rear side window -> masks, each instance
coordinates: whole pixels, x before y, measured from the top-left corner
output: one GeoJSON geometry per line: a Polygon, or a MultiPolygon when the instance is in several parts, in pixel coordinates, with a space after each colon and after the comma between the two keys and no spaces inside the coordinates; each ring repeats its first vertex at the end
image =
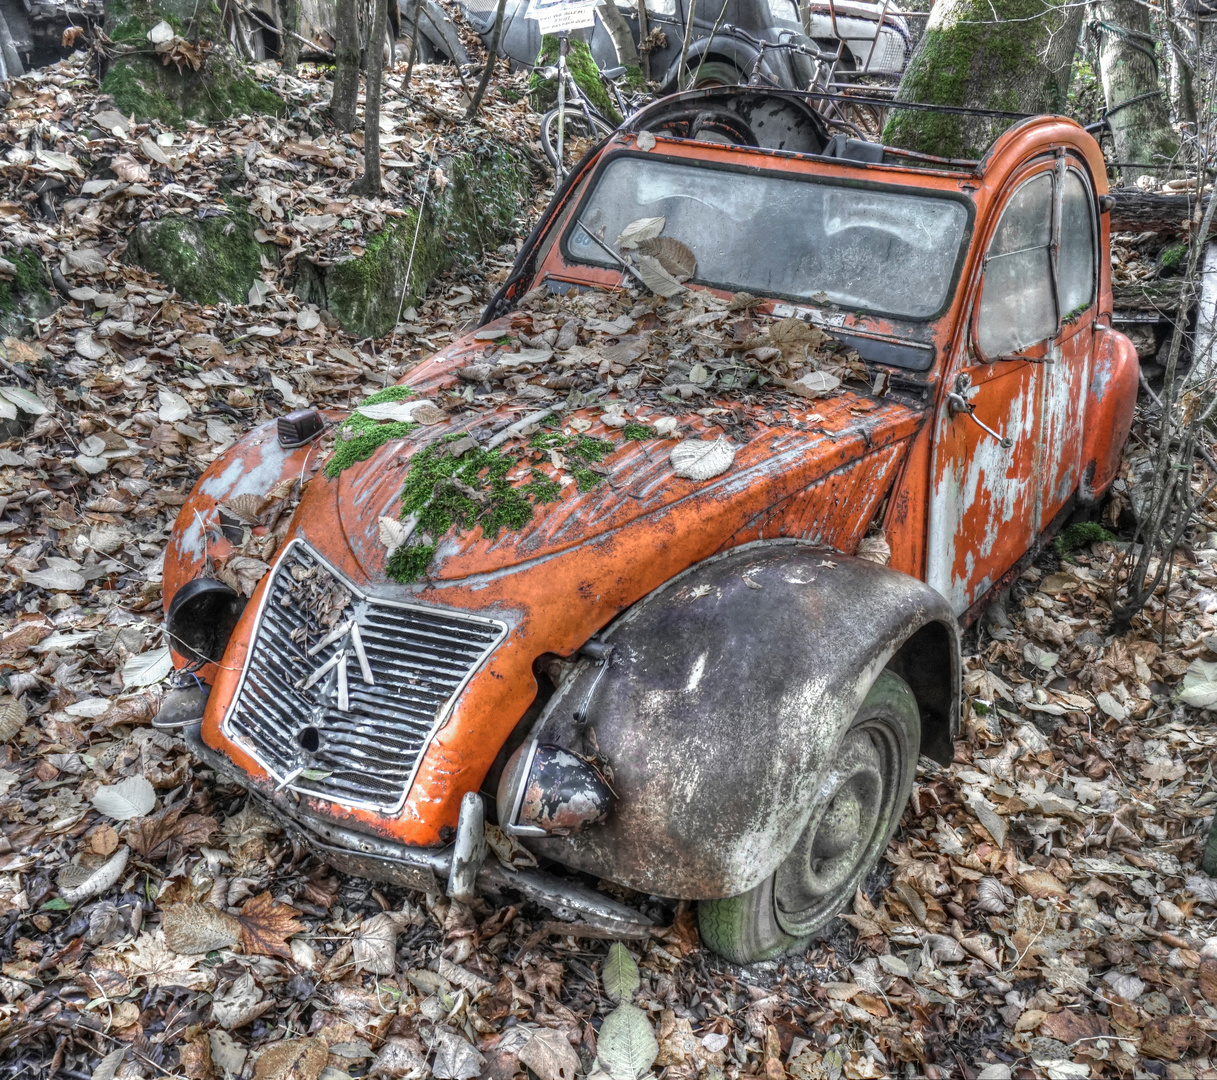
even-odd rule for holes
{"type": "Polygon", "coordinates": [[[1063,321],[1082,313],[1093,301],[1095,286],[1095,244],[1092,200],[1085,182],[1074,170],[1065,172],[1061,205],[1060,248],[1058,263],[1058,287],[1059,309],[1063,321]]]}
{"type": "Polygon", "coordinates": [[[1017,352],[1053,336],[1057,324],[1056,309],[1052,293],[1051,242],[1053,179],[1051,172],[1043,172],[1028,180],[1015,191],[1006,206],[985,258],[985,273],[978,322],[978,344],[983,355],[992,358],[1017,352]]]}

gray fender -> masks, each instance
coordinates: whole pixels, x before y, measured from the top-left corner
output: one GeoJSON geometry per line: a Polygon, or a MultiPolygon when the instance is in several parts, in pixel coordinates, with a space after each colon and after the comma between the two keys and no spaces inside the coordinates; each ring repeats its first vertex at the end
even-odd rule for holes
{"type": "MultiPolygon", "coordinates": [[[[469,63],[469,58],[458,31],[451,18],[435,0],[422,0],[419,22],[421,34],[439,53],[455,64],[469,63]]],[[[402,36],[413,36],[414,0],[399,0],[400,32],[402,36]]]]}
{"type": "Polygon", "coordinates": [[[907,679],[922,709],[923,752],[949,762],[958,720],[960,673],[958,626],[947,600],[920,581],[876,564],[789,540],[745,545],[696,565],[633,606],[600,636],[613,650],[606,666],[585,659],[555,693],[532,731],[532,738],[601,757],[611,770],[610,782],[618,798],[606,821],[571,837],[520,837],[536,853],[638,890],[673,898],[706,899],[741,894],[773,873],[806,825],[812,795],[873,681],[886,665],[907,679]]]}

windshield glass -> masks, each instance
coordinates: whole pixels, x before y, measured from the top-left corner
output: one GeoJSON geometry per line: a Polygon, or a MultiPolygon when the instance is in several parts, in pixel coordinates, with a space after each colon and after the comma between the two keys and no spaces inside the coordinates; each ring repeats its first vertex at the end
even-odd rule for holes
{"type": "MultiPolygon", "coordinates": [[[[610,246],[629,224],[643,218],[663,217],[663,236],[686,244],[697,260],[693,281],[728,290],[839,305],[913,319],[926,319],[940,311],[948,299],[960,246],[968,223],[968,210],[959,200],[922,193],[872,190],[788,175],[758,174],[623,154],[610,159],[579,208],[579,219],[610,246]]],[[[562,245],[568,259],[600,266],[617,265],[572,219],[562,245]]]]}

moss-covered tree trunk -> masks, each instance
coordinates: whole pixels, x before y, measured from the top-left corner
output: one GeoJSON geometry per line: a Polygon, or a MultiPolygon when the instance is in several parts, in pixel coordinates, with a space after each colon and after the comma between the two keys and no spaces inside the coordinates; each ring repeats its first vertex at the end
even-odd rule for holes
{"type": "Polygon", "coordinates": [[[1117,160],[1150,164],[1171,158],[1178,149],[1178,143],[1170,126],[1166,100],[1160,86],[1155,37],[1150,32],[1149,11],[1137,0],[1112,0],[1094,5],[1096,28],[1100,36],[1099,53],[1100,73],[1117,160]]]}
{"type": "MultiPolygon", "coordinates": [[[[1063,111],[1070,82],[1073,57],[1084,12],[1083,5],[1062,0],[936,0],[928,23],[902,78],[896,101],[979,108],[1029,114],[1063,111]]],[[[1012,121],[1005,119],[892,108],[883,135],[883,142],[922,153],[954,158],[979,158],[1012,121]]]]}
{"type": "Polygon", "coordinates": [[[279,96],[258,84],[230,46],[221,11],[214,0],[107,0],[105,29],[113,44],[110,64],[103,82],[103,91],[112,95],[119,110],[142,121],[156,121],[174,126],[185,120],[214,123],[232,116],[282,113],[284,104],[279,96]],[[155,45],[147,34],[164,21],[174,32],[173,38],[155,45]]]}
{"type": "MultiPolygon", "coordinates": [[[[581,91],[600,112],[612,121],[619,123],[621,119],[599,75],[599,70],[588,44],[579,38],[578,31],[571,33],[566,63],[571,75],[581,91]]],[[[556,84],[544,81],[534,70],[529,82],[530,100],[536,111],[546,111],[556,103],[556,84]]],[[[544,35],[535,67],[540,68],[558,64],[559,38],[553,35],[544,35]]]]}

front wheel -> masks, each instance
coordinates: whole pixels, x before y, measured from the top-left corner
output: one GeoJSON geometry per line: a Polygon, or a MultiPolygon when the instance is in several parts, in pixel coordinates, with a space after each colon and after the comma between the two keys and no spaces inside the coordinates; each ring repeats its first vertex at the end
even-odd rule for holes
{"type": "Polygon", "coordinates": [[[905,681],[885,669],[871,687],[813,798],[808,825],[787,857],[770,876],[743,895],[699,903],[699,927],[704,944],[735,963],[751,963],[805,948],[850,900],[883,853],[900,820],[912,788],[920,744],[920,720],[917,702],[905,681]]]}
{"type": "Polygon", "coordinates": [[[552,109],[543,116],[541,123],[541,137],[542,147],[552,166],[563,176],[578,162],[592,145],[615,130],[608,122],[567,107],[565,114],[562,160],[558,159],[558,109],[552,109]]]}

